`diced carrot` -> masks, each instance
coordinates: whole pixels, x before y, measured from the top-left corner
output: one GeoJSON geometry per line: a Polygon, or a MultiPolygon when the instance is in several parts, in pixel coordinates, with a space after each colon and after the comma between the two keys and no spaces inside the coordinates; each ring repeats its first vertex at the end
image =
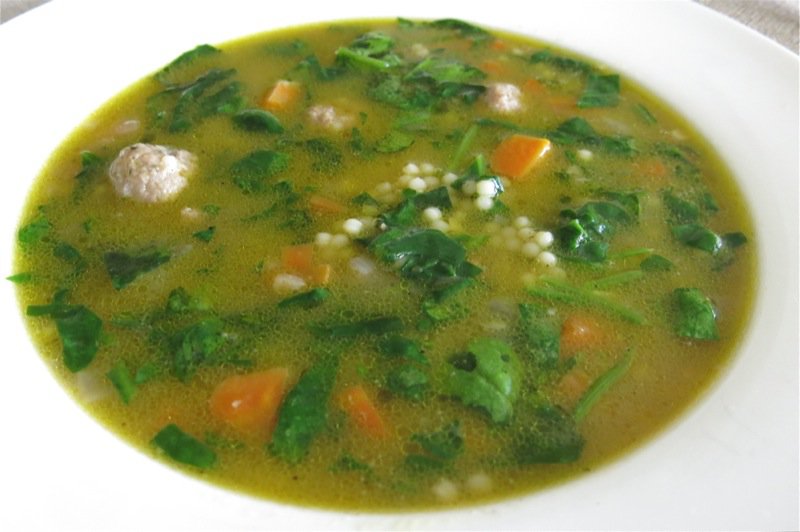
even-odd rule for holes
{"type": "Polygon", "coordinates": [[[583,370],[575,368],[570,371],[563,376],[556,386],[556,390],[558,394],[567,404],[571,406],[575,404],[585,392],[589,385],[589,377],[583,370]]]}
{"type": "Polygon", "coordinates": [[[284,269],[289,272],[298,274],[303,277],[310,277],[313,273],[314,266],[313,255],[313,244],[301,244],[299,245],[287,246],[282,249],[282,253],[281,262],[284,269]]]}
{"type": "Polygon", "coordinates": [[[553,111],[558,114],[573,114],[576,108],[576,98],[572,96],[556,96],[548,98],[547,102],[551,109],[553,111]]]}
{"type": "Polygon", "coordinates": [[[560,352],[561,358],[568,358],[583,350],[600,347],[605,343],[606,338],[606,334],[602,326],[598,320],[588,315],[582,314],[572,314],[563,321],[560,338],[560,352]]]}
{"type": "Polygon", "coordinates": [[[496,39],[491,42],[490,47],[494,50],[499,51],[503,51],[507,49],[508,48],[508,44],[504,41],[497,39],[496,39]]]}
{"type": "Polygon", "coordinates": [[[316,264],[313,269],[313,274],[311,280],[312,284],[319,285],[327,285],[330,279],[332,272],[332,266],[329,264],[316,264]]]}
{"type": "Polygon", "coordinates": [[[361,385],[354,385],[344,390],[339,396],[339,405],[362,432],[373,438],[384,438],[387,434],[387,429],[377,409],[361,385]]]}
{"type": "Polygon", "coordinates": [[[488,72],[492,74],[502,74],[506,70],[503,64],[497,61],[488,60],[481,63],[481,68],[484,72],[488,72]]]}
{"type": "Polygon", "coordinates": [[[640,174],[644,181],[650,182],[658,186],[666,184],[669,173],[669,169],[663,161],[654,157],[653,157],[637,161],[634,165],[636,172],[640,174]]]}
{"type": "Polygon", "coordinates": [[[280,367],[264,371],[243,375],[235,375],[227,378],[217,385],[210,399],[211,414],[241,431],[268,434],[274,426],[279,408],[288,387],[289,372],[287,368],[280,367]]]}
{"type": "Polygon", "coordinates": [[[491,155],[490,162],[492,168],[501,175],[514,179],[521,179],[532,170],[537,161],[549,151],[551,144],[548,139],[518,134],[514,134],[505,138],[494,150],[491,155]]]}
{"type": "Polygon", "coordinates": [[[339,214],[345,212],[346,208],[345,205],[320,195],[314,194],[309,197],[309,206],[312,211],[318,214],[339,214]]]}
{"type": "Polygon", "coordinates": [[[530,78],[525,81],[523,85],[523,89],[528,92],[534,94],[540,94],[545,93],[546,89],[544,85],[536,79],[530,78]]]}
{"type": "Polygon", "coordinates": [[[299,83],[285,80],[279,80],[264,96],[261,102],[261,107],[270,111],[279,111],[286,110],[292,106],[299,98],[301,93],[301,87],[299,83]]]}

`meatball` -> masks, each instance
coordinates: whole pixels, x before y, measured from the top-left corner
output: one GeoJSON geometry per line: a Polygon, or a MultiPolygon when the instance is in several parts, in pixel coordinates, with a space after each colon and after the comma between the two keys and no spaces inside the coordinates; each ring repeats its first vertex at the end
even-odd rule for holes
{"type": "Polygon", "coordinates": [[[312,124],[333,131],[339,131],[351,124],[353,120],[349,115],[342,114],[336,110],[333,106],[327,105],[316,105],[308,109],[308,115],[312,124]]]}
{"type": "Polygon", "coordinates": [[[175,197],[188,183],[187,176],[191,174],[195,165],[195,156],[188,151],[159,145],[137,143],[123,149],[109,167],[109,177],[115,190],[119,196],[146,203],[154,203],[167,201],[175,197]]]}
{"type": "Polygon", "coordinates": [[[488,85],[485,95],[485,99],[489,107],[494,111],[505,114],[519,110],[522,106],[521,99],[521,90],[516,86],[509,83],[496,83],[488,85]]]}

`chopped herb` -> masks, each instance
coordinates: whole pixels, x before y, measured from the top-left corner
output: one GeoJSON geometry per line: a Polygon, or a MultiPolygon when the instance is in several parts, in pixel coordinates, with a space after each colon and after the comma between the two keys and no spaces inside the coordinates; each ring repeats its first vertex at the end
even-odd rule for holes
{"type": "Polygon", "coordinates": [[[192,436],[186,433],[174,424],[168,424],[153,438],[152,442],[174,460],[181,463],[197,467],[201,469],[207,469],[211,467],[216,463],[217,457],[213,450],[192,436]]]}
{"type": "Polygon", "coordinates": [[[647,123],[652,125],[657,123],[657,120],[653,114],[649,111],[647,107],[640,103],[639,103],[634,106],[634,108],[641,118],[647,123]]]}

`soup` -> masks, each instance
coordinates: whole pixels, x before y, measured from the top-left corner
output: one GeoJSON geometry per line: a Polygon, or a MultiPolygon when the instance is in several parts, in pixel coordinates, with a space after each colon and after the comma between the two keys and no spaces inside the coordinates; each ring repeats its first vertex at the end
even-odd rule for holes
{"type": "Polygon", "coordinates": [[[59,147],[34,186],[19,229],[15,281],[33,339],[55,374],[92,414],[142,451],[210,481],[257,496],[307,505],[365,510],[405,510],[471,504],[527,493],[589,472],[646,440],[693,402],[731,356],[750,309],[755,278],[751,220],[733,180],[711,149],[681,117],[614,70],[548,45],[450,19],[425,22],[401,19],[312,26],[257,36],[219,47],[200,44],[106,104],[59,147]]]}

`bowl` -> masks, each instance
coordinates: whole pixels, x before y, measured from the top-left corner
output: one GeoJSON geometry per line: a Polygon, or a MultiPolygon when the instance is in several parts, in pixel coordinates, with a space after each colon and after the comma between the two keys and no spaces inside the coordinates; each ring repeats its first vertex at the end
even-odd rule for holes
{"type": "Polygon", "coordinates": [[[0,103],[0,191],[0,260],[3,276],[10,275],[16,227],[29,186],[54,148],[102,102],[198,43],[219,43],[261,31],[315,21],[402,17],[430,19],[452,17],[538,38],[602,61],[642,84],[691,120],[731,168],[750,205],[755,223],[759,278],[754,314],[736,355],[720,377],[685,414],[650,441],[611,464],[568,483],[508,501],[456,510],[395,514],[361,514],[300,508],[256,499],[208,485],[153,460],[130,447],[92,419],[61,389],[29,342],[11,282],[0,283],[0,303],[5,345],[0,410],[4,428],[0,448],[5,464],[0,480],[4,503],[0,523],[3,530],[75,528],[200,530],[279,529],[312,530],[397,529],[797,529],[798,521],[798,58],[762,36],[708,9],[690,2],[582,1],[515,3],[508,1],[454,5],[410,0],[401,6],[345,0],[322,4],[301,1],[283,5],[232,0],[223,3],[55,1],[0,26],[0,48],[4,53],[0,103]]]}

